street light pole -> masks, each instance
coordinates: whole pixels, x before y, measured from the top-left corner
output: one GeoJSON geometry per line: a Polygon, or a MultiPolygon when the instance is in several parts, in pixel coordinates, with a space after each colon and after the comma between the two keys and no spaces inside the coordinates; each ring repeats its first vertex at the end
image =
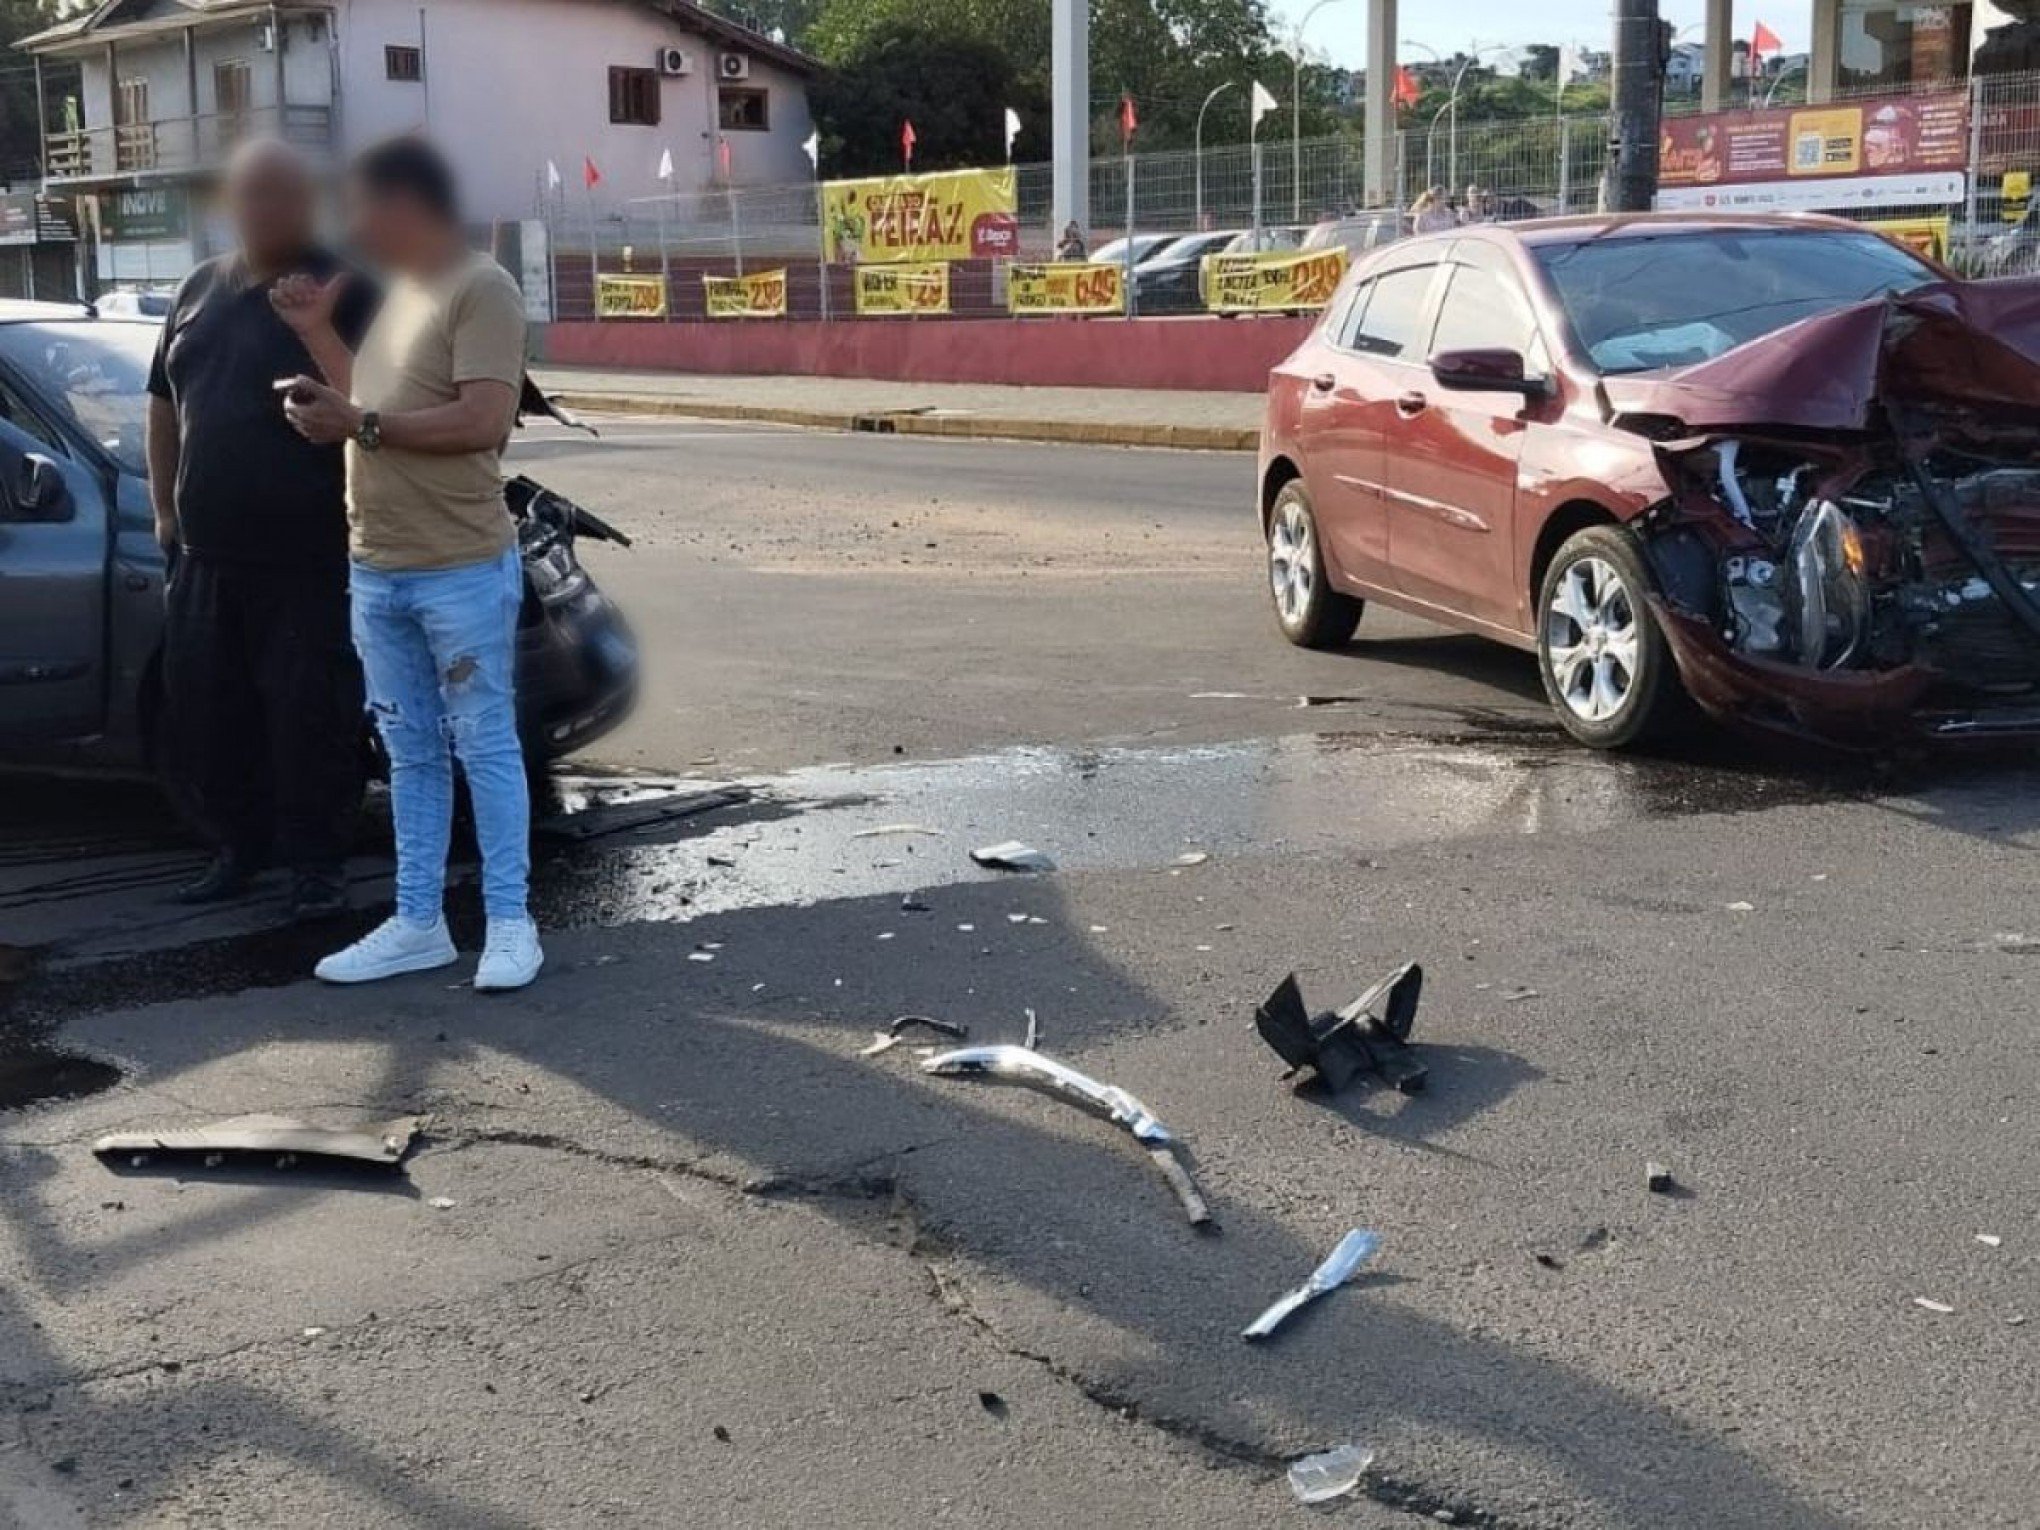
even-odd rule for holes
{"type": "Polygon", "coordinates": [[[1317,12],[1336,0],[1317,0],[1304,13],[1297,26],[1295,47],[1292,58],[1292,221],[1301,223],[1301,197],[1302,177],[1301,154],[1301,99],[1300,78],[1303,59],[1303,43],[1305,28],[1317,12]]]}
{"type": "Polygon", "coordinates": [[[1216,98],[1236,82],[1224,81],[1211,90],[1204,99],[1196,119],[1194,134],[1195,206],[1195,225],[1200,231],[1203,227],[1203,168],[1201,148],[1202,125],[1206,111],[1216,98]]]}

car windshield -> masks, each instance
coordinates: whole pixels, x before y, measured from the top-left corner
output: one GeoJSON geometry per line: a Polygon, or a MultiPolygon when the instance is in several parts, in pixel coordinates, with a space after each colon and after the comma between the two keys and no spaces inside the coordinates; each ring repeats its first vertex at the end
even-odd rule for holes
{"type": "Polygon", "coordinates": [[[1603,373],[1627,373],[1700,363],[1786,325],[1851,304],[1936,281],[1939,273],[1908,252],[1875,234],[1813,229],[1733,230],[1591,239],[1576,244],[1539,246],[1535,251],[1592,362],[1603,373]]]}
{"type": "Polygon", "coordinates": [[[148,374],[161,327],[153,323],[81,320],[0,324],[0,357],[33,391],[37,402],[72,421],[105,450],[123,472],[139,476],[146,474],[144,443],[148,374]]]}

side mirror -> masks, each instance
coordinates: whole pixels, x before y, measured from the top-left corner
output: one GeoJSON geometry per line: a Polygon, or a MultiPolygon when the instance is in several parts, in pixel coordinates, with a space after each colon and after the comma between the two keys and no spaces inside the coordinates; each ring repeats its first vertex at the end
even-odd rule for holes
{"type": "Polygon", "coordinates": [[[1452,350],[1435,352],[1429,361],[1432,373],[1439,386],[1460,391],[1517,393],[1530,397],[1543,397],[1550,389],[1545,379],[1527,377],[1523,356],[1517,351],[1497,348],[1452,350]]]}
{"type": "Polygon", "coordinates": [[[27,453],[21,458],[12,483],[0,497],[0,518],[20,522],[52,522],[67,519],[70,512],[70,496],[60,469],[52,459],[38,453],[27,453]]]}

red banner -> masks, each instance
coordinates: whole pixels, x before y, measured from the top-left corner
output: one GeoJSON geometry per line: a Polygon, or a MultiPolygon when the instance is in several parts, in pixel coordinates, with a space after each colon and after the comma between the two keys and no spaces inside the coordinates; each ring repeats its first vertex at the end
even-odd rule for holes
{"type": "Polygon", "coordinates": [[[1870,98],[1842,103],[1666,117],[1661,124],[1660,183],[1665,188],[1789,181],[1807,178],[1895,175],[1965,170],[1969,145],[1968,97],[1963,91],[1910,96],[1870,98]]]}

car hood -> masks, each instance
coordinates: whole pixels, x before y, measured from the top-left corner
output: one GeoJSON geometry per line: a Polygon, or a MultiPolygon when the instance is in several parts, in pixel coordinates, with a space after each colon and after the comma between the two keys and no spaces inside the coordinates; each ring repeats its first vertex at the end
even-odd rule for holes
{"type": "Polygon", "coordinates": [[[1827,431],[1863,431],[1876,425],[1881,403],[1960,408],[2029,425],[2040,411],[2040,278],[1979,282],[1947,281],[1832,311],[1772,332],[1705,362],[1652,375],[1607,377],[1602,383],[1612,416],[1639,415],[1675,420],[1694,431],[1744,425],[1827,431]]]}

